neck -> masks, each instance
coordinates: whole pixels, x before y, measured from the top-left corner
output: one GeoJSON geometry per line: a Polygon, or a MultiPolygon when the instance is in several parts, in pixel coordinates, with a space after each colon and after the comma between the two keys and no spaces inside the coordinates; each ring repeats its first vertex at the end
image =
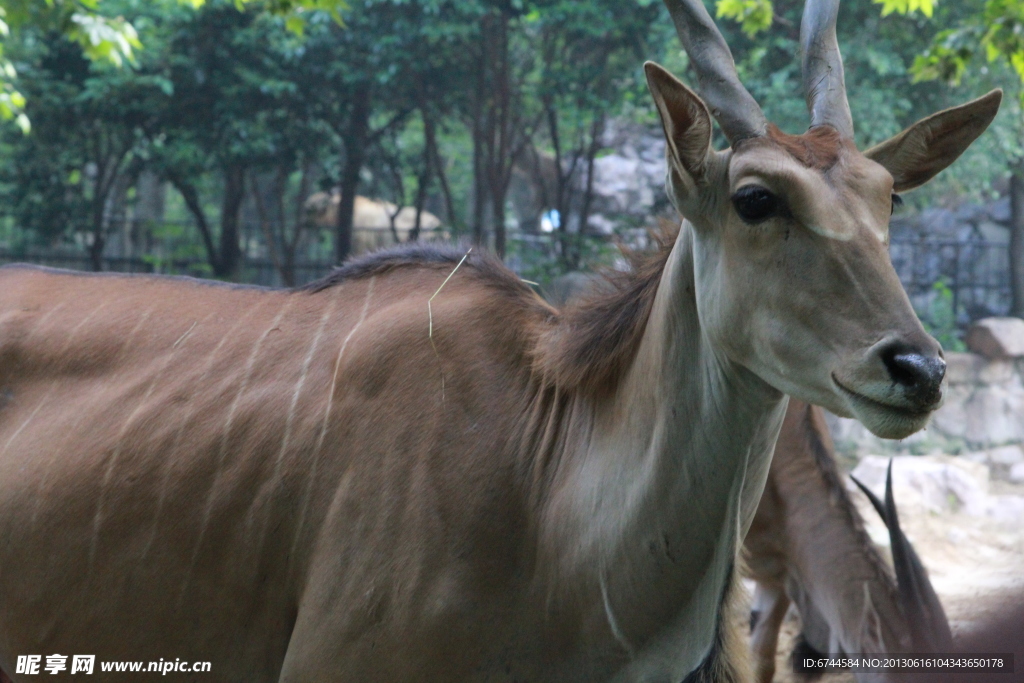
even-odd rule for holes
{"type": "Polygon", "coordinates": [[[649,315],[634,354],[609,393],[575,403],[588,406],[574,411],[582,438],[567,440],[580,446],[561,460],[549,500],[547,540],[559,549],[559,575],[598,589],[610,633],[638,667],[660,643],[675,650],[656,655],[661,666],[668,656],[684,675],[695,666],[711,644],[717,606],[739,545],[759,498],[785,407],[784,397],[757,377],[714,352],[702,331],[694,293],[692,235],[685,224],[662,270],[649,315]],[[679,641],[680,629],[688,638],[679,641]]]}

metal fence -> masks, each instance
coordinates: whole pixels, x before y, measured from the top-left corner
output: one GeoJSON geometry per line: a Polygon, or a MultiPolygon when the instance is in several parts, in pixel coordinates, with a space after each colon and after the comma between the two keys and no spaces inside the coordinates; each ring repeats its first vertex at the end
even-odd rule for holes
{"type": "MultiPolygon", "coordinates": [[[[1010,307],[1009,262],[1007,244],[980,241],[904,240],[893,240],[890,250],[893,265],[915,308],[924,320],[932,326],[954,326],[961,329],[978,318],[994,315],[1006,315],[1010,307]]],[[[523,276],[533,276],[538,268],[550,269],[552,275],[557,268],[555,239],[545,236],[510,236],[508,263],[523,276]]],[[[103,259],[103,269],[108,271],[209,276],[210,270],[205,261],[197,259],[164,259],[110,256],[103,259]]],[[[55,250],[18,252],[0,250],[0,263],[25,262],[54,267],[81,270],[92,270],[91,262],[86,253],[55,250]]],[[[266,286],[282,286],[281,277],[270,260],[249,258],[243,261],[239,278],[244,282],[266,286]]],[[[295,267],[296,285],[305,284],[329,273],[333,266],[328,261],[298,262],[295,267]]],[[[614,252],[614,247],[608,240],[594,240],[584,249],[591,254],[601,251],[614,252]]]]}
{"type": "MultiPolygon", "coordinates": [[[[210,277],[211,270],[206,261],[195,259],[177,259],[159,260],[143,257],[123,257],[113,256],[102,258],[103,271],[127,273],[152,273],[198,277],[210,277]]],[[[50,267],[86,271],[93,271],[92,261],[87,255],[53,251],[40,251],[16,252],[0,250],[0,264],[19,263],[28,263],[50,267]]],[[[260,259],[245,259],[240,268],[239,281],[249,284],[271,287],[282,287],[281,275],[271,261],[260,259]]],[[[309,262],[295,264],[295,285],[304,285],[329,273],[334,266],[328,262],[309,262]]]]}
{"type": "Polygon", "coordinates": [[[1010,307],[1009,257],[1007,244],[982,241],[894,240],[890,246],[890,254],[895,269],[915,308],[924,320],[933,326],[952,325],[962,328],[974,320],[992,315],[1006,315],[1010,307]]]}

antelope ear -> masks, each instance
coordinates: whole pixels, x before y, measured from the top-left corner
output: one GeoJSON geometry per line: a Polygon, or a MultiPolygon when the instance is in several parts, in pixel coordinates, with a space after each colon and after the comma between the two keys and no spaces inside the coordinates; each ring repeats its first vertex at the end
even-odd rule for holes
{"type": "Polygon", "coordinates": [[[1002,97],[1002,90],[996,89],[981,97],[965,104],[941,111],[919,121],[890,139],[875,146],[865,152],[865,156],[884,166],[894,177],[894,191],[900,192],[916,188],[929,180],[948,166],[966,150],[969,146],[989,125],[997,113],[1002,97]]]}
{"type": "Polygon", "coordinates": [[[698,96],[664,68],[653,62],[645,62],[644,69],[648,85],[659,113],[668,147],[668,153],[674,171],[681,176],[688,189],[704,177],[711,151],[712,124],[707,108],[698,96]]]}

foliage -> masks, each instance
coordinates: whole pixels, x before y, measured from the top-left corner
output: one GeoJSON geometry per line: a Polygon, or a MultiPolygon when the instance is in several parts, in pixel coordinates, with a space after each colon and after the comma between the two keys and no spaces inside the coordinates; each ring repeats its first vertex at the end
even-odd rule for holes
{"type": "MultiPolygon", "coordinates": [[[[46,0],[41,3],[37,0],[0,0],[0,37],[6,38],[12,30],[35,29],[47,32],[58,32],[79,45],[87,59],[98,62],[108,62],[119,67],[126,62],[134,64],[136,52],[143,46],[134,24],[123,16],[104,14],[109,5],[117,4],[116,0],[106,0],[101,8],[101,0],[46,0]]],[[[340,13],[348,6],[345,0],[232,0],[239,12],[248,6],[261,7],[273,14],[285,16],[285,24],[291,32],[301,35],[306,27],[306,15],[311,12],[325,12],[341,23],[340,13]]],[[[15,85],[17,72],[11,61],[4,55],[2,42],[0,45],[0,119],[13,120],[26,134],[30,128],[29,117],[24,113],[25,99],[15,85]]],[[[197,9],[203,6],[207,0],[176,0],[181,4],[197,9]]],[[[165,6],[168,0],[155,0],[158,6],[165,6]]]]}
{"type": "Polygon", "coordinates": [[[771,27],[773,16],[772,0],[717,0],[716,17],[730,19],[739,23],[744,33],[752,38],[758,33],[771,27]]]}
{"type": "Polygon", "coordinates": [[[972,11],[959,26],[938,33],[929,49],[915,60],[913,71],[917,80],[941,79],[954,84],[959,84],[972,61],[983,55],[985,60],[990,63],[1001,61],[1010,66],[1022,82],[1024,82],[1024,5],[1017,0],[986,0],[981,7],[972,7],[972,11]]]}
{"type": "Polygon", "coordinates": [[[874,3],[882,5],[882,16],[884,17],[894,12],[904,15],[912,14],[915,12],[920,11],[924,16],[929,17],[933,16],[934,10],[934,0],[872,0],[874,3]]]}
{"type": "MultiPolygon", "coordinates": [[[[174,218],[194,223],[192,253],[205,253],[217,276],[232,277],[231,243],[251,255],[282,257],[288,245],[322,245],[324,234],[299,236],[304,193],[346,186],[348,195],[367,194],[442,215],[451,232],[486,240],[503,231],[512,172],[542,180],[543,209],[559,213],[556,260],[539,266],[545,275],[605,259],[586,245],[591,173],[616,125],[656,126],[640,67],[644,58],[656,58],[685,77],[688,65],[660,2],[624,0],[516,0],[212,0],[0,0],[11,30],[2,46],[11,71],[0,82],[0,116],[31,118],[35,132],[24,137],[10,123],[2,127],[8,161],[0,161],[2,211],[38,243],[94,244],[110,231],[111,217],[132,210],[131,189],[140,173],[152,173],[172,184],[174,218]],[[105,183],[94,182],[101,159],[113,174],[105,183]],[[240,225],[258,222],[267,229],[245,236],[240,225]],[[102,139],[110,154],[97,154],[96,141],[102,139]]],[[[882,4],[844,2],[839,27],[858,146],[870,146],[935,110],[956,104],[1005,76],[1011,63],[978,52],[985,35],[966,32],[972,16],[998,0],[967,0],[965,5],[887,0],[882,4]],[[970,58],[991,67],[985,79],[963,79],[958,87],[918,78],[911,66],[942,26],[960,30],[970,58]]],[[[798,33],[803,0],[716,0],[721,27],[735,55],[740,75],[771,120],[790,133],[805,130],[807,119],[798,60],[798,33]]],[[[963,192],[987,192],[1019,136],[1008,109],[954,173],[916,194],[920,203],[963,192]]],[[[983,24],[992,44],[1011,50],[1014,24],[983,24]]]]}
{"type": "Polygon", "coordinates": [[[966,346],[960,337],[957,322],[957,313],[955,309],[953,293],[945,279],[941,279],[932,286],[932,294],[926,310],[918,311],[919,316],[928,331],[942,346],[945,350],[957,352],[966,351],[966,346]]]}

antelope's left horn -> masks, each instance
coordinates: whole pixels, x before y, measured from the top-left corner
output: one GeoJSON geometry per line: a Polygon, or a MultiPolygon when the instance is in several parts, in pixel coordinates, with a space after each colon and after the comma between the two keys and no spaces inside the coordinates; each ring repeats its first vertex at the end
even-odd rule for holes
{"type": "Polygon", "coordinates": [[[892,490],[892,460],[890,459],[887,473],[884,505],[862,482],[850,475],[854,482],[868,498],[888,528],[900,604],[909,628],[913,651],[919,653],[952,652],[952,637],[947,618],[919,557],[912,545],[901,530],[892,490]]]}
{"type": "Polygon", "coordinates": [[[684,49],[689,57],[698,81],[698,92],[719,124],[730,144],[735,144],[744,139],[763,136],[767,129],[767,121],[760,107],[739,80],[732,55],[722,35],[708,13],[702,0],[664,0],[684,49]]]}
{"type": "Polygon", "coordinates": [[[853,123],[845,88],[844,71],[836,33],[836,25],[840,0],[806,0],[801,24],[800,37],[802,56],[802,68],[807,105],[811,116],[811,127],[826,125],[833,127],[844,137],[853,138],[853,123]]]}

